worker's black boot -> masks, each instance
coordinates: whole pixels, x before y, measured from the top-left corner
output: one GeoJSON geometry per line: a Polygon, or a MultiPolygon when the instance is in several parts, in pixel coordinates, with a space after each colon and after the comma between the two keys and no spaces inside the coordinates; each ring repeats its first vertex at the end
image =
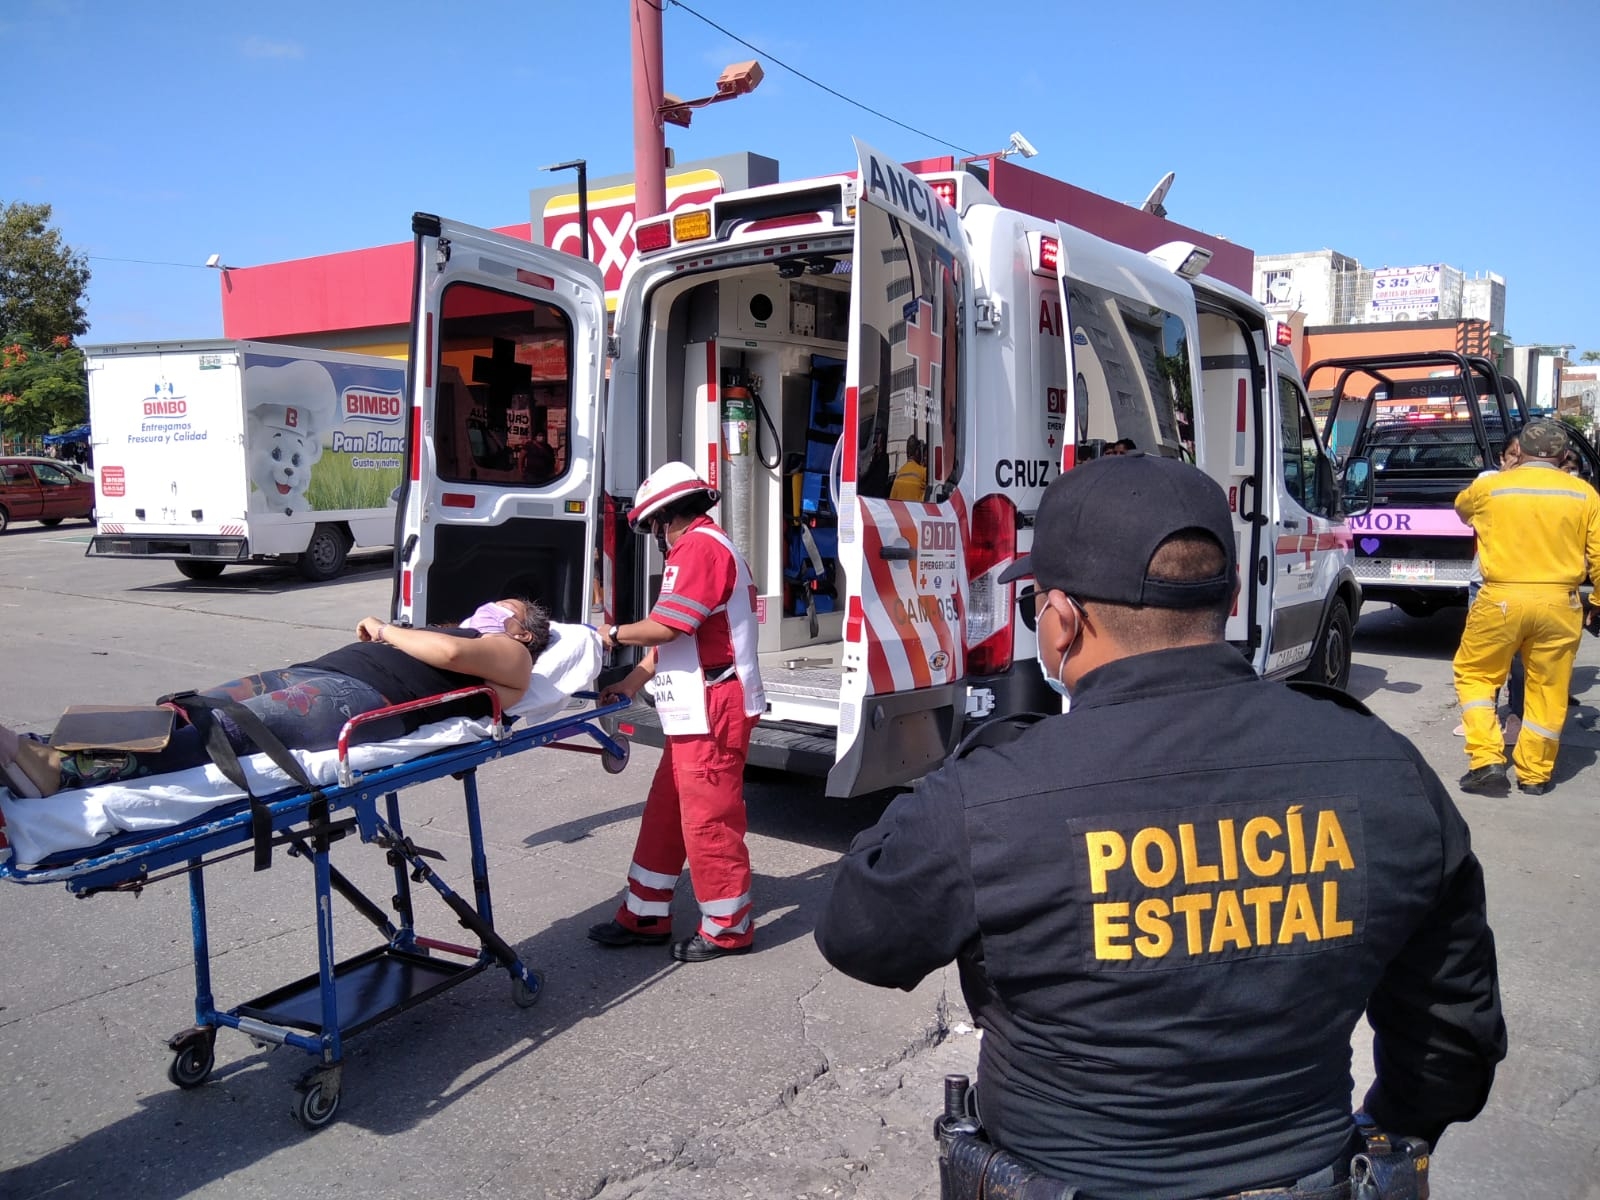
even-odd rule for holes
{"type": "Polygon", "coordinates": [[[1508,796],[1510,788],[1507,769],[1505,763],[1492,763],[1469,771],[1459,780],[1459,786],[1462,791],[1471,794],[1498,797],[1508,796]]]}

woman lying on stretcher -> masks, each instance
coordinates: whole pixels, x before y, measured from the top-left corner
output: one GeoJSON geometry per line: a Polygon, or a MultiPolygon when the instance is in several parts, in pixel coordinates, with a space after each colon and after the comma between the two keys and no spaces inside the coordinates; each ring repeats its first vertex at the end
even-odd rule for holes
{"type": "MultiPolygon", "coordinates": [[[[358,640],[311,661],[240,678],[199,694],[239,702],[259,719],[289,749],[323,750],[335,747],[342,726],[350,717],[388,706],[471,686],[491,685],[505,707],[516,703],[529,688],[531,664],[550,642],[549,616],[542,606],[525,598],[509,598],[480,607],[458,627],[421,629],[388,624],[375,617],[362,618],[357,628],[358,640]]],[[[177,725],[164,749],[148,753],[63,753],[38,740],[0,726],[0,775],[18,796],[47,796],[62,790],[181,770],[210,762],[201,728],[190,722],[179,698],[170,705],[177,711],[177,725]]],[[[258,748],[223,711],[213,714],[237,755],[255,753],[258,748]]]]}

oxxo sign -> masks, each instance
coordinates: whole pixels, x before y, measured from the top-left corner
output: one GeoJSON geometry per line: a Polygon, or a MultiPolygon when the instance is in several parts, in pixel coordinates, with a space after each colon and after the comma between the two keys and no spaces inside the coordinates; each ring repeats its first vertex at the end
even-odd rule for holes
{"type": "MultiPolygon", "coordinates": [[[[603,272],[609,308],[614,308],[625,267],[635,253],[635,190],[632,184],[590,190],[588,198],[591,256],[603,272]]],[[[581,229],[578,219],[578,198],[575,192],[551,198],[544,207],[543,234],[546,246],[575,255],[581,253],[581,229]]],[[[695,170],[667,177],[666,206],[668,212],[708,203],[723,191],[722,177],[711,170],[695,170]]]]}

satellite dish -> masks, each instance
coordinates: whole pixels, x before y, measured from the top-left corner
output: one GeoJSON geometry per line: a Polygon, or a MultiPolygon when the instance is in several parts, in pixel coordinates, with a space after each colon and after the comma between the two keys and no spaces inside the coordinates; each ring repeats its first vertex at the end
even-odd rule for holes
{"type": "Polygon", "coordinates": [[[1164,218],[1167,214],[1163,202],[1175,178],[1175,172],[1168,171],[1161,179],[1139,206],[1140,210],[1164,218]]]}

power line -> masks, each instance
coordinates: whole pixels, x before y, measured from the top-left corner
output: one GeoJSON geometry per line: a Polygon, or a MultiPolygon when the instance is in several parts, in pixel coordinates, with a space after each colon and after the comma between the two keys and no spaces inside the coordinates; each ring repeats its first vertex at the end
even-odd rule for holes
{"type": "MultiPolygon", "coordinates": [[[[727,37],[753,51],[762,59],[772,62],[816,87],[843,101],[876,117],[908,131],[955,150],[964,155],[973,155],[972,151],[905,123],[848,96],[779,59],[728,30],[679,0],[666,0],[666,3],[682,9],[727,37]]],[[[660,8],[653,0],[644,1],[660,8]]]]}
{"type": "Polygon", "coordinates": [[[84,256],[92,260],[153,265],[207,269],[203,264],[165,261],[161,260],[147,260],[88,254],[84,256]]]}

